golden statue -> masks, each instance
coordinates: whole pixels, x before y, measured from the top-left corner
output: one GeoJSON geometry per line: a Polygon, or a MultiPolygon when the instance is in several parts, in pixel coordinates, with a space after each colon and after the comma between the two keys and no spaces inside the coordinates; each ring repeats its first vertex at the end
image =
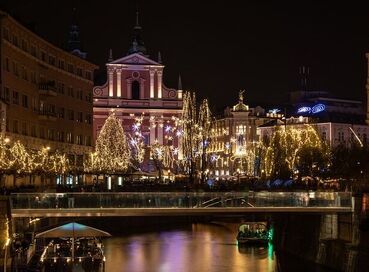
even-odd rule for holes
{"type": "Polygon", "coordinates": [[[239,93],[239,102],[243,102],[243,95],[245,92],[245,90],[240,90],[239,93]]]}

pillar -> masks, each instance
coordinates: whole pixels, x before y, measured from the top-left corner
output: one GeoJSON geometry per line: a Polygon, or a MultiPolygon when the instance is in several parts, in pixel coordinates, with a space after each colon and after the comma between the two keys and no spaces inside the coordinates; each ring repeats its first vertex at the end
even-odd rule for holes
{"type": "Polygon", "coordinates": [[[132,97],[132,90],[131,86],[132,84],[131,80],[127,80],[127,99],[131,99],[132,97]]]}
{"type": "Polygon", "coordinates": [[[150,72],[150,99],[154,98],[155,97],[154,92],[154,77],[155,71],[153,70],[148,71],[150,72]]]}
{"type": "Polygon", "coordinates": [[[114,88],[113,82],[114,70],[111,68],[109,68],[108,71],[108,81],[109,87],[108,85],[109,91],[109,97],[113,97],[114,93],[113,95],[113,86],[114,88]]]}
{"type": "Polygon", "coordinates": [[[121,69],[117,69],[116,71],[117,75],[116,73],[117,77],[117,97],[121,97],[121,69]]]}
{"type": "Polygon", "coordinates": [[[158,90],[157,98],[160,99],[162,98],[162,71],[157,71],[157,76],[158,84],[157,82],[158,90]]]}
{"type": "Polygon", "coordinates": [[[139,97],[141,100],[145,98],[145,84],[143,79],[141,79],[140,82],[140,97],[139,97]]]}

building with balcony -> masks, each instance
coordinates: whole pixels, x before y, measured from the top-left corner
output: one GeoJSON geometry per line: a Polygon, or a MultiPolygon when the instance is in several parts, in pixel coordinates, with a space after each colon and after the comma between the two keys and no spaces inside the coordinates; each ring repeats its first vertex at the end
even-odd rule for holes
{"type": "MultiPolygon", "coordinates": [[[[1,66],[1,101],[6,105],[1,107],[3,114],[3,124],[6,134],[12,141],[19,140],[30,148],[37,149],[48,146],[51,151],[57,150],[68,154],[72,164],[82,165],[83,156],[91,151],[93,134],[92,127],[92,102],[93,74],[97,66],[75,54],[70,53],[52,44],[31,31],[6,13],[0,11],[0,28],[1,32],[0,45],[1,52],[0,56],[1,66]]],[[[72,25],[74,38],[76,38],[75,29],[72,25]]]]}

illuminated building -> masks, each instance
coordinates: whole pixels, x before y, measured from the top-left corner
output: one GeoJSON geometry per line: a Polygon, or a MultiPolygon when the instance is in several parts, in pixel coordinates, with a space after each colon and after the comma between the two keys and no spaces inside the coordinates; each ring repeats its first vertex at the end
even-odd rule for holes
{"type": "MultiPolygon", "coordinates": [[[[94,138],[96,139],[98,134],[109,114],[113,109],[116,115],[122,122],[124,130],[128,135],[135,134],[136,131],[140,133],[146,146],[157,143],[163,145],[173,146],[175,148],[179,147],[178,138],[173,135],[172,129],[175,125],[175,119],[180,116],[182,108],[182,92],[180,83],[178,89],[169,88],[164,85],[163,80],[164,65],[162,64],[160,52],[156,61],[151,58],[147,55],[146,48],[141,37],[141,28],[138,22],[138,12],[134,29],[134,34],[132,43],[126,56],[113,60],[111,52],[110,53],[109,61],[106,65],[107,69],[107,80],[105,84],[101,86],[95,86],[93,90],[94,138]]],[[[146,165],[146,170],[152,170],[146,165]]]]}
{"type": "MultiPolygon", "coordinates": [[[[77,56],[55,46],[26,28],[6,13],[0,11],[0,22],[1,36],[0,43],[1,53],[0,57],[1,63],[1,100],[7,107],[1,106],[2,118],[5,116],[1,124],[6,130],[5,134],[12,141],[20,140],[28,148],[39,150],[44,147],[49,147],[51,152],[57,150],[63,153],[67,153],[71,163],[81,168],[84,155],[90,153],[92,149],[92,101],[93,73],[97,66],[77,56]]],[[[76,43],[78,36],[78,29],[74,28],[73,33],[76,43]]],[[[24,184],[32,184],[36,181],[27,179],[24,184]]]]}
{"type": "Polygon", "coordinates": [[[232,175],[239,173],[244,174],[254,175],[254,168],[251,164],[251,157],[259,139],[257,132],[257,127],[266,122],[265,112],[263,108],[259,107],[251,108],[245,104],[243,95],[244,91],[240,91],[238,103],[231,108],[227,107],[222,116],[215,119],[212,125],[210,142],[207,152],[211,154],[210,164],[210,173],[217,177],[232,175]]]}
{"type": "Polygon", "coordinates": [[[265,124],[258,127],[258,133],[262,141],[267,141],[271,138],[276,126],[284,126],[284,125],[298,129],[304,127],[304,124],[309,124],[317,130],[322,140],[328,143],[330,147],[335,147],[339,145],[343,145],[348,146],[352,144],[350,143],[355,143],[361,146],[368,144],[369,126],[362,123],[361,124],[330,122],[319,121],[315,120],[311,117],[306,117],[301,116],[297,117],[291,117],[286,119],[286,122],[278,119],[271,121],[265,124]]]}

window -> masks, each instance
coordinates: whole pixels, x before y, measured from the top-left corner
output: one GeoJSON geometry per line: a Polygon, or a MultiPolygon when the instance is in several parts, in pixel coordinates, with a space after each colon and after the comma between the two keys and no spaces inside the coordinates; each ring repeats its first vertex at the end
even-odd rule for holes
{"type": "Polygon", "coordinates": [[[41,51],[41,60],[46,62],[46,52],[45,51],[41,51]]]}
{"type": "Polygon", "coordinates": [[[37,98],[33,97],[32,98],[32,103],[31,107],[32,105],[32,110],[36,112],[38,111],[38,102],[37,98]]]}
{"type": "Polygon", "coordinates": [[[28,50],[28,44],[26,40],[22,39],[21,46],[23,50],[27,52],[28,50]]]}
{"type": "Polygon", "coordinates": [[[37,55],[36,46],[32,44],[30,48],[30,52],[32,56],[37,57],[37,55]]]}
{"type": "Polygon", "coordinates": [[[54,140],[54,130],[50,129],[46,130],[48,131],[48,137],[46,137],[50,140],[54,140]]]}
{"type": "Polygon", "coordinates": [[[28,80],[28,75],[27,70],[25,66],[22,66],[22,79],[29,81],[28,80]]]}
{"type": "Polygon", "coordinates": [[[87,114],[85,115],[86,117],[85,121],[87,124],[91,124],[92,122],[92,118],[91,114],[87,114]]]}
{"type": "Polygon", "coordinates": [[[27,123],[26,122],[22,122],[22,134],[24,135],[28,135],[27,128],[27,123]]]}
{"type": "Polygon", "coordinates": [[[83,143],[83,136],[81,135],[77,135],[76,138],[76,143],[80,145],[84,144],[83,143]]]}
{"type": "Polygon", "coordinates": [[[59,60],[59,68],[64,70],[65,68],[64,69],[65,63],[64,65],[64,60],[59,60]]]}
{"type": "Polygon", "coordinates": [[[75,121],[79,122],[83,122],[83,113],[82,112],[78,112],[77,116],[77,120],[75,121]]]}
{"type": "Polygon", "coordinates": [[[326,141],[326,132],[324,132],[326,131],[322,132],[322,140],[325,141],[326,141]]]}
{"type": "Polygon", "coordinates": [[[88,94],[86,96],[86,101],[92,103],[92,95],[89,91],[88,94]]]}
{"type": "Polygon", "coordinates": [[[14,75],[19,76],[18,65],[14,60],[12,63],[13,67],[13,71],[14,75]]]}
{"type": "Polygon", "coordinates": [[[37,84],[37,79],[36,72],[35,71],[31,71],[30,74],[31,79],[31,83],[36,84],[37,84]]]}
{"type": "Polygon", "coordinates": [[[92,75],[91,71],[86,71],[85,74],[86,79],[91,80],[92,80],[92,75]]]}
{"type": "Polygon", "coordinates": [[[57,89],[58,93],[64,94],[64,84],[60,82],[58,82],[57,85],[57,89]]]}
{"type": "Polygon", "coordinates": [[[82,69],[78,67],[77,68],[77,75],[82,77],[82,69]]]}
{"type": "Polygon", "coordinates": [[[83,91],[81,89],[77,89],[76,92],[76,98],[82,100],[83,100],[83,91]]]}
{"type": "Polygon", "coordinates": [[[23,107],[28,108],[28,96],[26,95],[22,95],[22,105],[23,107]]]}
{"type": "Polygon", "coordinates": [[[40,138],[44,139],[45,137],[45,132],[43,127],[41,127],[40,126],[39,131],[40,138]]]}
{"type": "Polygon", "coordinates": [[[72,64],[68,64],[68,72],[73,73],[74,73],[74,66],[72,64]]]}
{"type": "Polygon", "coordinates": [[[65,115],[65,109],[63,108],[59,108],[58,113],[58,117],[64,119],[65,115]]]}
{"type": "Polygon", "coordinates": [[[74,120],[74,111],[72,110],[68,110],[68,120],[74,120]]]}
{"type": "Polygon", "coordinates": [[[57,140],[61,142],[64,142],[64,132],[62,132],[58,131],[57,134],[57,140]]]}
{"type": "Polygon", "coordinates": [[[10,101],[10,92],[9,88],[5,87],[4,88],[3,99],[7,102],[9,103],[10,101]]]}
{"type": "Polygon", "coordinates": [[[67,91],[68,96],[74,97],[74,91],[72,86],[69,86],[68,89],[68,93],[67,91]]]}
{"type": "Polygon", "coordinates": [[[13,133],[18,133],[18,121],[17,120],[13,120],[13,133]]]}
{"type": "Polygon", "coordinates": [[[13,37],[13,44],[18,47],[19,45],[18,41],[18,37],[14,34],[13,37]]]}
{"type": "Polygon", "coordinates": [[[86,136],[86,144],[87,146],[91,146],[91,136],[86,136]]]}
{"type": "Polygon", "coordinates": [[[49,55],[49,64],[55,66],[56,60],[55,56],[53,56],[49,55]]]}
{"type": "Polygon", "coordinates": [[[9,59],[8,57],[5,57],[5,62],[4,67],[7,72],[10,72],[10,68],[9,59]]]}
{"type": "Polygon", "coordinates": [[[32,137],[36,137],[37,136],[36,133],[36,127],[37,126],[33,125],[31,127],[31,135],[32,137]]]}
{"type": "Polygon", "coordinates": [[[3,31],[3,36],[8,42],[10,40],[9,31],[9,29],[8,28],[4,28],[3,31]]]}
{"type": "Polygon", "coordinates": [[[344,132],[338,132],[338,141],[340,142],[344,142],[344,132]]]}
{"type": "Polygon", "coordinates": [[[15,91],[13,91],[13,101],[12,99],[13,104],[19,105],[19,93],[15,91]]]}
{"type": "Polygon", "coordinates": [[[73,136],[71,132],[68,132],[66,135],[66,141],[69,143],[73,143],[73,136]]]}
{"type": "Polygon", "coordinates": [[[139,98],[140,100],[140,86],[139,82],[135,80],[135,81],[132,82],[132,89],[131,87],[132,95],[132,99],[138,100],[139,98]]]}

